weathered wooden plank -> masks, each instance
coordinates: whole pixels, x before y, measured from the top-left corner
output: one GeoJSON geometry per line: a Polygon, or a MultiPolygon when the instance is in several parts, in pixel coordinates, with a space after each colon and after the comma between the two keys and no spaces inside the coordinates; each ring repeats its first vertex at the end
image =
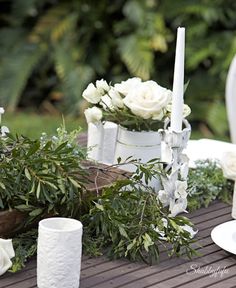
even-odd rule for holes
{"type": "MultiPolygon", "coordinates": [[[[226,279],[225,278],[223,279],[216,279],[218,280],[217,283],[213,283],[209,284],[206,286],[203,287],[206,288],[223,288],[221,287],[226,288],[235,288],[236,286],[236,275],[233,275],[235,276],[232,276],[226,279]]],[[[197,286],[193,287],[196,288],[196,287],[197,286]]],[[[236,272],[234,273],[236,274],[236,272]]]]}
{"type": "Polygon", "coordinates": [[[226,208],[227,207],[232,207],[227,204],[217,200],[215,200],[215,201],[211,203],[208,207],[203,207],[199,209],[197,209],[197,210],[190,213],[188,215],[189,218],[193,218],[197,216],[204,215],[202,214],[207,214],[213,211],[215,211],[226,208]]]}
{"type": "Polygon", "coordinates": [[[110,263],[110,260],[105,256],[101,256],[97,257],[89,258],[84,261],[82,261],[81,268],[82,272],[83,271],[91,267],[95,267],[104,263],[110,263]]]}
{"type": "MultiPolygon", "coordinates": [[[[199,287],[197,288],[210,287],[208,286],[216,283],[220,280],[225,280],[230,277],[234,276],[236,272],[236,267],[235,262],[236,258],[232,256],[232,257],[227,258],[213,263],[212,264],[208,263],[208,264],[203,266],[203,273],[197,273],[189,274],[185,273],[173,278],[163,282],[160,286],[160,288],[163,287],[175,288],[179,287],[184,288],[199,287]],[[222,268],[228,269],[228,273],[222,273],[222,275],[217,273],[217,269],[224,269],[222,268]],[[209,269],[216,271],[216,273],[207,273],[207,268],[209,272],[210,271],[209,269]]],[[[225,287],[223,281],[222,283],[223,287],[225,287]]],[[[149,288],[154,288],[154,286],[150,286],[149,288]]],[[[234,285],[236,286],[236,282],[235,281],[234,285]]]]}
{"type": "Polygon", "coordinates": [[[193,223],[195,224],[199,224],[204,222],[204,224],[206,220],[208,221],[212,219],[214,219],[218,217],[221,217],[225,215],[230,215],[231,213],[232,207],[228,207],[230,206],[226,207],[225,207],[218,210],[212,211],[206,214],[201,215],[190,218],[193,223]]]}
{"type": "MultiPolygon", "coordinates": [[[[90,277],[96,274],[96,275],[106,273],[104,272],[108,272],[113,269],[122,269],[124,266],[126,270],[126,267],[132,264],[127,260],[117,260],[115,261],[111,261],[103,263],[102,264],[91,267],[85,270],[82,270],[81,276],[85,279],[90,277]]],[[[141,266],[144,267],[144,265],[141,266]]]]}
{"type": "MultiPolygon", "coordinates": [[[[151,268],[148,265],[140,263],[131,263],[128,261],[124,261],[128,264],[119,266],[121,265],[115,264],[118,262],[116,261],[112,261],[113,265],[108,264],[111,262],[107,262],[105,266],[99,266],[93,266],[93,270],[88,269],[84,274],[83,271],[81,275],[83,279],[83,280],[87,278],[92,277],[95,275],[102,274],[103,277],[107,276],[104,274],[106,271],[106,274],[111,277],[117,276],[121,275],[121,270],[123,274],[138,270],[144,268],[151,268]],[[100,269],[96,270],[97,267],[100,269]]],[[[204,238],[199,241],[200,242],[197,246],[197,250],[201,253],[199,245],[200,243],[203,249],[204,246],[208,246],[212,244],[212,240],[208,237],[204,238]]],[[[160,257],[160,262],[163,263],[163,261],[170,261],[166,252],[161,252],[160,257]]],[[[180,263],[185,262],[185,260],[181,258],[180,263]]],[[[175,259],[171,259],[171,261],[175,261],[175,259]]],[[[216,249],[220,250],[219,249],[218,246],[216,249]]]]}
{"type": "Polygon", "coordinates": [[[8,275],[8,277],[1,279],[0,280],[0,287],[7,287],[13,285],[18,282],[20,282],[26,279],[34,277],[36,273],[36,268],[33,268],[28,270],[20,272],[10,275],[8,275]]]}
{"type": "MultiPolygon", "coordinates": [[[[10,284],[12,285],[2,286],[0,286],[2,288],[30,288],[37,287],[37,282],[35,274],[33,277],[27,279],[27,278],[21,281],[16,283],[17,282],[10,284]]],[[[1,285],[1,281],[0,284],[1,285]]]]}
{"type": "Polygon", "coordinates": [[[200,232],[203,228],[204,229],[207,227],[212,227],[216,226],[221,223],[228,222],[226,221],[232,220],[232,218],[229,214],[225,214],[227,215],[220,216],[213,219],[208,220],[207,218],[206,221],[204,221],[196,225],[197,228],[200,232]]]}
{"type": "MultiPolygon", "coordinates": [[[[126,287],[125,285],[129,284],[127,287],[132,287],[134,283],[134,287],[144,287],[143,283],[147,284],[145,281],[151,277],[152,281],[156,280],[157,273],[164,271],[163,275],[166,275],[166,271],[170,271],[170,268],[174,268],[183,269],[182,265],[188,267],[192,260],[185,260],[182,258],[176,258],[171,260],[169,259],[161,262],[157,265],[153,266],[140,267],[140,269],[136,269],[132,271],[127,270],[126,273],[119,273],[119,270],[110,270],[108,274],[104,273],[91,278],[83,279],[82,280],[83,287],[89,288],[91,287],[102,288],[105,284],[109,287],[113,288],[118,287],[126,287]]],[[[203,263],[207,262],[212,256],[215,260],[215,261],[228,256],[225,252],[219,249],[216,245],[212,244],[199,250],[199,251],[203,256],[197,259],[203,263]],[[214,253],[219,252],[221,253],[214,253]]],[[[158,278],[159,280],[159,273],[158,278]]]]}

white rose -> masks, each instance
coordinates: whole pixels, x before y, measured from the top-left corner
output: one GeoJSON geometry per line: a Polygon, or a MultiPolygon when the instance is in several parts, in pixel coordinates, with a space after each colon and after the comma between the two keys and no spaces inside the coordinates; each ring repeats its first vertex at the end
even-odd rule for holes
{"type": "Polygon", "coordinates": [[[184,104],[183,109],[183,117],[186,118],[187,116],[191,114],[191,108],[186,104],[184,104]]]}
{"type": "MultiPolygon", "coordinates": [[[[183,118],[185,118],[189,115],[191,114],[191,108],[186,104],[184,104],[183,107],[183,118]]],[[[172,103],[169,103],[166,108],[168,112],[170,112],[171,114],[172,108],[172,103]]]]}
{"type": "Polygon", "coordinates": [[[172,92],[169,90],[160,86],[154,81],[147,81],[139,84],[137,88],[130,91],[124,99],[124,103],[132,112],[134,114],[143,118],[144,119],[148,119],[153,117],[155,118],[159,114],[160,114],[162,109],[166,107],[169,102],[171,98],[172,92]]]}
{"type": "Polygon", "coordinates": [[[153,114],[152,118],[153,120],[157,120],[161,121],[163,119],[164,115],[164,114],[163,110],[162,110],[158,111],[158,112],[153,114]]]}
{"type": "Polygon", "coordinates": [[[130,91],[135,90],[136,90],[138,86],[142,81],[140,78],[136,77],[134,77],[120,83],[118,83],[114,85],[114,89],[120,93],[126,96],[130,91]]]}
{"type": "Polygon", "coordinates": [[[101,94],[103,94],[109,91],[110,88],[108,84],[105,80],[101,79],[102,80],[97,80],[96,83],[96,87],[101,94]]]}
{"type": "Polygon", "coordinates": [[[96,123],[100,121],[101,121],[103,115],[102,114],[102,110],[98,108],[95,106],[91,108],[87,108],[84,112],[87,122],[88,123],[96,123]]]}
{"type": "Polygon", "coordinates": [[[4,114],[5,111],[3,107],[0,107],[0,114],[4,114]]]}
{"type": "Polygon", "coordinates": [[[186,198],[187,196],[187,191],[186,193],[187,187],[187,181],[181,181],[177,180],[175,184],[176,189],[175,192],[175,197],[178,198],[186,198]]]}
{"type": "Polygon", "coordinates": [[[117,91],[113,88],[109,91],[109,95],[111,98],[112,105],[116,108],[120,108],[120,109],[124,107],[124,104],[123,99],[118,91],[117,91]]]}
{"type": "Polygon", "coordinates": [[[111,98],[107,93],[106,95],[105,95],[101,97],[101,101],[99,103],[103,108],[105,110],[112,110],[110,111],[114,110],[114,108],[111,98]]]}
{"type": "Polygon", "coordinates": [[[82,97],[90,103],[95,104],[97,104],[100,100],[102,96],[101,90],[100,92],[94,85],[95,84],[90,83],[84,91],[82,95],[82,97]]]}
{"type": "Polygon", "coordinates": [[[12,244],[12,240],[8,239],[1,239],[0,237],[0,276],[4,274],[12,265],[12,263],[10,259],[14,257],[15,255],[15,253],[12,244]]]}
{"type": "Polygon", "coordinates": [[[225,152],[222,156],[221,164],[224,176],[229,179],[235,180],[236,182],[236,151],[227,151],[229,152],[225,152]]]}

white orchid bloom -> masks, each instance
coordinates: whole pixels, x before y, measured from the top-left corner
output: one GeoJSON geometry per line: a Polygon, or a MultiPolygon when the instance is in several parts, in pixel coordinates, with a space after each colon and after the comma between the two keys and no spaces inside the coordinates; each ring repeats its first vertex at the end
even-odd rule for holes
{"type": "Polygon", "coordinates": [[[170,197],[168,193],[164,190],[159,190],[157,197],[158,201],[159,199],[160,201],[164,207],[168,206],[170,202],[170,197]]]}
{"type": "Polygon", "coordinates": [[[192,227],[186,224],[183,226],[181,226],[181,228],[189,233],[191,238],[193,238],[198,232],[198,230],[194,231],[192,227]]]}
{"type": "Polygon", "coordinates": [[[180,198],[186,198],[187,196],[187,191],[186,193],[187,187],[187,181],[181,181],[177,180],[175,184],[176,189],[175,192],[175,196],[177,199],[180,198]]]}
{"type": "Polygon", "coordinates": [[[188,212],[186,211],[187,205],[187,199],[185,198],[180,198],[175,201],[176,200],[171,199],[170,203],[170,207],[169,208],[171,213],[170,215],[171,217],[175,217],[178,214],[184,212],[188,212]]]}

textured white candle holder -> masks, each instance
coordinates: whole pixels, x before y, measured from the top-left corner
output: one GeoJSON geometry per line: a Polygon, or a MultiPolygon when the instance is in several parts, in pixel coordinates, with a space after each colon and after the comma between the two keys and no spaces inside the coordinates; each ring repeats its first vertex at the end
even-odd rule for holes
{"type": "Polygon", "coordinates": [[[170,213],[174,217],[178,214],[182,212],[186,211],[187,205],[187,187],[188,165],[189,158],[183,152],[187,145],[191,132],[191,127],[187,120],[183,119],[183,123],[185,127],[182,131],[178,132],[172,131],[170,127],[167,126],[171,123],[168,118],[165,123],[164,128],[162,131],[163,135],[163,140],[165,143],[167,149],[169,150],[170,158],[165,168],[166,175],[161,177],[162,182],[163,190],[159,191],[159,197],[164,206],[169,206],[170,213]]]}
{"type": "Polygon", "coordinates": [[[39,231],[37,253],[37,282],[38,288],[77,288],[79,287],[81,263],[82,241],[82,224],[78,220],[66,218],[61,218],[50,218],[40,221],[39,226],[39,231]]]}

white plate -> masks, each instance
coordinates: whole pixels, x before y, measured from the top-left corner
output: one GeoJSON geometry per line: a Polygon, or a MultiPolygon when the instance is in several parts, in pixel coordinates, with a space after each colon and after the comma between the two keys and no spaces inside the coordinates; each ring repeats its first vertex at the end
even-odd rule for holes
{"type": "Polygon", "coordinates": [[[236,220],[232,220],[234,221],[229,221],[219,225],[214,228],[211,233],[211,237],[212,239],[215,243],[217,245],[223,249],[231,253],[236,255],[236,220]]]}

